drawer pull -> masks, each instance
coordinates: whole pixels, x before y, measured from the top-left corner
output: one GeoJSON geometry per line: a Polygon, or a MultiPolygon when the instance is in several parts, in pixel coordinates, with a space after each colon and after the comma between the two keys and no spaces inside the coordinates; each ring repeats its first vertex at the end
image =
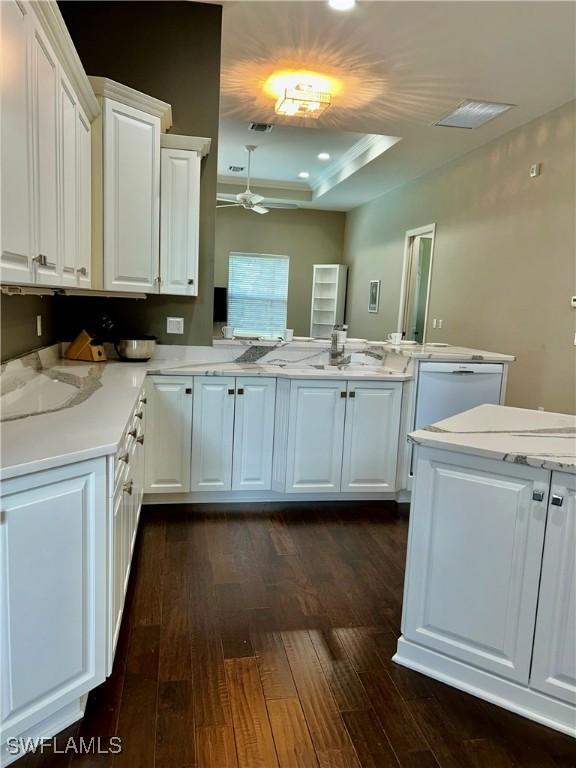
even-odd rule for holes
{"type": "Polygon", "coordinates": [[[123,483],[123,485],[122,490],[129,495],[132,495],[133,491],[133,482],[135,482],[131,479],[132,480],[123,483]]]}
{"type": "Polygon", "coordinates": [[[130,453],[126,452],[119,456],[119,461],[122,461],[126,463],[127,465],[129,462],[129,454],[130,453]]]}
{"type": "Polygon", "coordinates": [[[143,446],[144,443],[144,435],[141,435],[136,438],[136,442],[143,446]]]}
{"type": "Polygon", "coordinates": [[[557,494],[553,494],[551,498],[551,505],[554,506],[561,507],[563,503],[563,496],[557,494]]]}
{"type": "Polygon", "coordinates": [[[545,495],[544,491],[540,490],[535,490],[534,492],[533,490],[532,498],[534,501],[541,502],[544,500],[545,495]]]}

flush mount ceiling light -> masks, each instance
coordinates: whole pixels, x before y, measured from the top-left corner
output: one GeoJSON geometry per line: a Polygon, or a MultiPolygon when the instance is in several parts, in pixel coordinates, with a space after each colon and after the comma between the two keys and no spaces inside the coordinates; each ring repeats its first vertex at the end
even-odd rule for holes
{"type": "Polygon", "coordinates": [[[322,161],[328,161],[330,158],[330,154],[326,152],[322,152],[317,155],[318,159],[322,161]]]}
{"type": "Polygon", "coordinates": [[[458,105],[454,110],[440,119],[435,125],[445,127],[453,127],[471,129],[479,127],[487,122],[511,109],[514,105],[510,104],[485,102],[470,100],[465,100],[458,105]]]}
{"type": "Polygon", "coordinates": [[[299,171],[298,177],[302,179],[308,179],[310,175],[309,172],[305,171],[301,171],[300,173],[299,171]]]}
{"type": "Polygon", "coordinates": [[[341,81],[332,76],[313,71],[303,69],[299,70],[284,69],[273,72],[266,80],[263,87],[263,94],[276,99],[275,112],[280,115],[291,117],[317,118],[332,104],[332,97],[338,94],[342,87],[341,81]]]}
{"type": "Polygon", "coordinates": [[[305,84],[299,84],[294,88],[287,88],[284,93],[278,99],[275,106],[275,112],[281,115],[297,117],[317,118],[331,105],[331,96],[328,92],[317,91],[305,84]]]}
{"type": "Polygon", "coordinates": [[[356,0],[328,0],[328,3],[331,8],[338,11],[347,11],[353,9],[356,4],[356,0]]]}

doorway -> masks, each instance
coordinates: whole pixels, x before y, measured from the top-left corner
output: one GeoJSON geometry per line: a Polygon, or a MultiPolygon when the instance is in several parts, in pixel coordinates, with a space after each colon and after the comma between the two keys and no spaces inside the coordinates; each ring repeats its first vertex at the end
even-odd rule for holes
{"type": "Polygon", "coordinates": [[[402,333],[405,340],[414,341],[420,344],[425,343],[432,268],[435,228],[435,223],[416,229],[407,231],[405,238],[404,261],[398,324],[398,331],[402,333]]]}

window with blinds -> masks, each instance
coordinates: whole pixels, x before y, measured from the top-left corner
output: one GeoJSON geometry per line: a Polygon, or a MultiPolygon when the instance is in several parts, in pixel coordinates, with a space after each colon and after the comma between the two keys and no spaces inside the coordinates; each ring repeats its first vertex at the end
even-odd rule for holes
{"type": "Polygon", "coordinates": [[[272,336],[283,336],[286,326],[287,312],[289,257],[277,255],[238,253],[229,253],[228,299],[228,324],[234,328],[235,333],[272,336]]]}

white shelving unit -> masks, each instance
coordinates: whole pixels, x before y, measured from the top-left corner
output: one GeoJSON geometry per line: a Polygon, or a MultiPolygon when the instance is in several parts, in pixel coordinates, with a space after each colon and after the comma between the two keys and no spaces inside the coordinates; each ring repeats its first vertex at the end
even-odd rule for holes
{"type": "Polygon", "coordinates": [[[318,338],[329,338],[334,325],[343,323],[346,289],[347,267],[339,264],[318,264],[313,266],[313,279],[310,328],[310,336],[318,338]]]}

